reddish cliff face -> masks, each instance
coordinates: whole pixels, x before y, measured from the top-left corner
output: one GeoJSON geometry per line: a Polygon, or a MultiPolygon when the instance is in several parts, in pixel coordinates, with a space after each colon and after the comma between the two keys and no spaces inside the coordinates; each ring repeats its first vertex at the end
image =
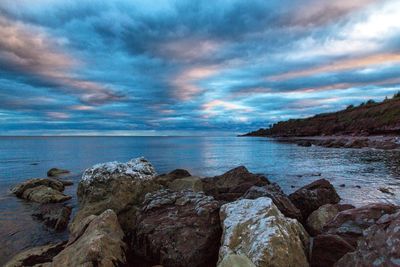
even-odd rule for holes
{"type": "Polygon", "coordinates": [[[332,113],[321,114],[305,119],[294,119],[274,124],[270,129],[262,129],[246,134],[246,136],[281,136],[285,137],[298,136],[342,135],[355,135],[400,134],[400,96],[399,94],[392,99],[389,99],[379,103],[368,102],[357,107],[351,106],[344,110],[332,113]]]}

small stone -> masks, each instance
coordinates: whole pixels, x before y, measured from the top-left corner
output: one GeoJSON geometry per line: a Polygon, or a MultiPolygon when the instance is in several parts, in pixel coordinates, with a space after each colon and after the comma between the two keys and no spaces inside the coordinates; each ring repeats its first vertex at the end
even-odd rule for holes
{"type": "Polygon", "coordinates": [[[48,169],[47,175],[48,177],[52,177],[66,174],[70,173],[70,171],[62,169],[57,168],[53,168],[49,170],[48,169]]]}

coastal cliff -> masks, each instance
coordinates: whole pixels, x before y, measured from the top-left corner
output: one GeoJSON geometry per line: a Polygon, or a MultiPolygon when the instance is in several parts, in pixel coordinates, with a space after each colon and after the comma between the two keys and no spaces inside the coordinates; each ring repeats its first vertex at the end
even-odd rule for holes
{"type": "Polygon", "coordinates": [[[382,102],[377,103],[371,100],[356,107],[352,105],[348,106],[345,110],[329,113],[319,114],[309,118],[301,119],[293,119],[276,123],[269,128],[261,129],[242,135],[245,136],[260,136],[283,137],[297,137],[347,135],[359,136],[380,135],[396,135],[400,134],[400,93],[398,93],[390,99],[386,99],[382,102]]]}

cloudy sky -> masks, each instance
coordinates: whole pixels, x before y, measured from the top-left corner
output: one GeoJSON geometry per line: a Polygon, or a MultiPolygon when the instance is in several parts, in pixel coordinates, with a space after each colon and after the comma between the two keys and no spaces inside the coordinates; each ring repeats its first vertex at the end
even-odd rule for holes
{"type": "Polygon", "coordinates": [[[0,134],[192,134],[212,132],[241,132],[266,126],[274,122],[294,117],[303,117],[322,112],[332,111],[370,99],[379,100],[398,91],[400,87],[400,0],[217,0],[209,1],[177,0],[117,0],[113,1],[93,0],[0,0],[0,134]]]}

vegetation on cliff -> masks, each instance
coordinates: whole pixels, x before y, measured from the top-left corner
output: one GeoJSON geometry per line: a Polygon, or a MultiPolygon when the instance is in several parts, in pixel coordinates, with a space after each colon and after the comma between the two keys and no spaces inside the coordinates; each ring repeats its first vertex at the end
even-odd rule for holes
{"type": "Polygon", "coordinates": [[[309,118],[301,119],[293,119],[274,124],[269,128],[259,130],[245,134],[245,136],[281,136],[285,137],[298,136],[344,135],[366,135],[389,134],[400,134],[400,91],[391,98],[378,103],[372,100],[370,100],[358,106],[349,105],[345,110],[329,113],[319,114],[309,118]]]}

